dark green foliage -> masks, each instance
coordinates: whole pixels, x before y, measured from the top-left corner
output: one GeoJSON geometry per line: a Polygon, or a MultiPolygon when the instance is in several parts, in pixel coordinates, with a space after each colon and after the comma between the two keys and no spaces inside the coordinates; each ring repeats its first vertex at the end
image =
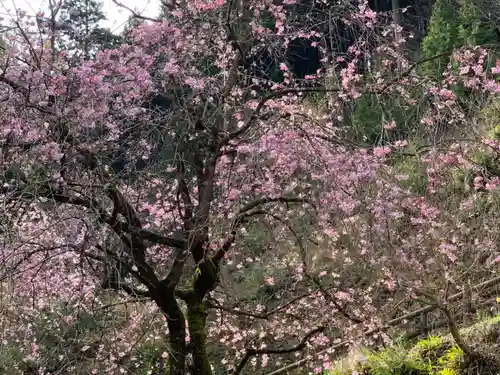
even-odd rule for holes
{"type": "Polygon", "coordinates": [[[482,168],[482,171],[486,176],[491,177],[496,176],[500,176],[500,162],[499,157],[495,154],[488,153],[482,152],[476,152],[473,156],[472,161],[478,166],[482,168]]]}
{"type": "Polygon", "coordinates": [[[68,0],[63,3],[60,16],[59,23],[69,26],[64,28],[63,32],[69,41],[63,46],[63,48],[81,56],[87,59],[91,57],[96,51],[115,47],[123,42],[119,36],[115,35],[108,29],[100,26],[101,22],[106,20],[106,17],[102,10],[103,5],[102,2],[94,0],[68,0]]]}
{"type": "Polygon", "coordinates": [[[376,143],[379,139],[382,133],[382,114],[378,98],[372,94],[365,94],[357,101],[355,110],[352,117],[352,122],[353,130],[356,134],[359,141],[364,141],[370,144],[376,143]]]}
{"type": "Polygon", "coordinates": [[[353,134],[357,142],[369,145],[373,145],[378,143],[389,136],[394,139],[406,139],[412,134],[418,131],[419,117],[422,107],[418,105],[410,105],[404,101],[404,99],[386,96],[382,97],[375,94],[364,94],[356,101],[354,111],[350,120],[353,134]],[[384,130],[383,125],[394,120],[396,123],[396,128],[388,132],[384,130]]]}
{"type": "MultiPolygon", "coordinates": [[[[495,43],[497,40],[497,33],[496,28],[491,21],[485,18],[480,8],[474,0],[436,0],[432,9],[432,13],[429,23],[427,36],[423,39],[421,47],[421,58],[429,58],[461,46],[470,45],[482,45],[495,43]]],[[[422,71],[429,76],[439,77],[449,63],[449,56],[444,56],[423,64],[422,71]]]]}
{"type": "Polygon", "coordinates": [[[143,375],[152,374],[148,371],[152,371],[153,374],[164,374],[167,360],[165,358],[165,353],[169,350],[165,340],[156,340],[143,343],[137,348],[136,355],[139,363],[144,365],[139,369],[132,373],[139,375],[143,375]]]}
{"type": "Polygon", "coordinates": [[[458,29],[458,37],[463,45],[483,45],[496,42],[497,38],[496,31],[496,27],[492,24],[490,20],[484,17],[484,12],[480,7],[479,2],[472,0],[458,0],[460,9],[460,23],[458,29]]]}
{"type": "MultiPolygon", "coordinates": [[[[458,44],[459,10],[457,0],[436,0],[432,12],[428,27],[428,35],[423,39],[421,49],[422,57],[427,58],[448,51],[458,44]]],[[[423,70],[427,75],[436,76],[443,72],[450,59],[443,57],[427,63],[423,66],[423,70]]]]}

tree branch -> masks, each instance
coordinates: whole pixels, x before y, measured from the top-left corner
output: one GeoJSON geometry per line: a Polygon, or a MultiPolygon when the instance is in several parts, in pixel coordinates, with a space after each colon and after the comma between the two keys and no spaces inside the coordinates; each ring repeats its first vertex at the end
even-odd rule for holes
{"type": "Polygon", "coordinates": [[[340,304],[329,292],[325,290],[320,281],[317,277],[310,275],[306,270],[306,275],[318,288],[322,294],[325,299],[326,300],[332,303],[335,307],[341,314],[343,316],[354,323],[359,324],[363,322],[363,320],[357,317],[352,315],[342,306],[340,304]]]}
{"type": "MultiPolygon", "coordinates": [[[[276,314],[285,309],[296,302],[302,299],[310,296],[316,292],[315,290],[310,292],[304,293],[300,295],[293,298],[287,302],[281,305],[266,313],[254,313],[246,311],[241,310],[237,310],[234,308],[223,306],[217,303],[210,299],[207,302],[209,307],[221,310],[229,313],[235,315],[247,316],[252,317],[259,319],[267,320],[276,314]]],[[[333,285],[324,289],[327,290],[333,289],[333,285]]]]}
{"type": "Polygon", "coordinates": [[[74,197],[65,194],[59,189],[52,188],[48,185],[39,190],[42,196],[53,199],[57,202],[81,206],[89,209],[96,213],[100,222],[107,224],[119,231],[135,235],[139,237],[140,239],[149,241],[154,243],[177,248],[186,248],[186,241],[182,239],[176,239],[169,237],[144,229],[132,226],[125,222],[119,221],[115,223],[112,219],[96,201],[90,198],[74,197]]]}
{"type": "Polygon", "coordinates": [[[318,278],[310,274],[308,270],[308,265],[306,259],[306,251],[302,240],[292,226],[279,216],[271,214],[267,214],[276,220],[280,222],[287,227],[294,237],[299,248],[301,256],[302,263],[306,277],[314,283],[318,288],[322,294],[326,301],[328,301],[333,304],[338,311],[346,318],[354,323],[359,324],[363,322],[363,320],[359,318],[348,313],[345,308],[341,306],[337,300],[325,289],[318,278]]]}
{"type": "Polygon", "coordinates": [[[144,16],[143,16],[133,10],[120,2],[116,0],[112,0],[114,4],[130,12],[133,17],[139,19],[146,20],[154,22],[160,22],[163,20],[144,16]]]}
{"type": "Polygon", "coordinates": [[[105,191],[112,200],[113,202],[114,208],[112,216],[112,219],[116,219],[117,214],[121,214],[126,220],[129,226],[138,228],[142,228],[142,225],[137,215],[137,214],[132,206],[118,189],[114,186],[109,185],[105,187],[105,191]]]}
{"type": "Polygon", "coordinates": [[[174,259],[173,263],[167,277],[160,282],[161,287],[168,289],[170,291],[174,291],[182,275],[183,267],[188,256],[187,250],[176,249],[176,255],[174,259]]]}
{"type": "MultiPolygon", "coordinates": [[[[186,183],[185,174],[185,164],[181,159],[177,163],[177,178],[179,186],[178,188],[183,202],[185,206],[184,221],[185,223],[189,222],[192,218],[193,212],[193,206],[188,187],[186,183]]],[[[180,207],[179,210],[180,212],[180,207]]]]}
{"type": "Polygon", "coordinates": [[[259,198],[249,203],[244,206],[239,210],[238,215],[242,215],[254,208],[264,204],[276,202],[283,203],[307,203],[314,207],[314,205],[308,200],[304,198],[294,197],[289,197],[282,196],[274,198],[269,197],[265,197],[259,198]]]}
{"type": "Polygon", "coordinates": [[[236,238],[236,232],[237,231],[233,230],[222,246],[218,250],[214,256],[212,258],[213,262],[217,264],[222,260],[225,255],[229,250],[233,244],[236,238]]]}
{"type": "Polygon", "coordinates": [[[297,93],[320,92],[337,92],[341,90],[337,88],[332,89],[318,88],[291,88],[273,92],[263,97],[259,102],[257,106],[252,113],[247,119],[242,127],[235,131],[229,134],[221,140],[220,145],[223,146],[227,145],[230,141],[242,135],[247,132],[254,123],[265,105],[268,101],[277,98],[281,97],[288,94],[297,93]]]}
{"type": "Polygon", "coordinates": [[[115,290],[121,290],[125,292],[132,297],[152,298],[152,294],[148,291],[142,291],[137,289],[133,287],[129,284],[118,281],[115,282],[111,283],[108,286],[108,287],[115,290]]]}
{"type": "Polygon", "coordinates": [[[252,210],[261,205],[274,202],[287,203],[308,203],[315,207],[311,202],[304,198],[292,197],[278,197],[276,198],[264,197],[255,200],[249,203],[240,209],[236,217],[231,226],[231,233],[221,247],[212,258],[214,262],[220,262],[224,256],[233,244],[236,238],[236,230],[240,224],[244,223],[250,217],[258,215],[264,215],[269,214],[262,210],[252,210]]]}
{"type": "MultiPolygon", "coordinates": [[[[412,319],[426,313],[436,310],[436,305],[429,305],[413,311],[393,319],[382,325],[365,331],[362,335],[358,336],[358,339],[372,335],[384,330],[385,329],[392,326],[397,326],[408,320],[412,319]]],[[[282,375],[287,374],[291,371],[298,368],[306,363],[308,359],[303,359],[298,361],[267,374],[268,375],[282,375]]],[[[500,276],[498,276],[479,284],[475,285],[472,290],[477,291],[500,283],[500,276]]],[[[352,343],[352,339],[349,339],[336,344],[329,347],[316,353],[317,355],[329,352],[330,351],[344,347],[352,343]]],[[[447,301],[448,302],[454,301],[463,297],[463,292],[459,292],[449,297],[447,301]]]]}
{"type": "Polygon", "coordinates": [[[251,357],[258,355],[267,354],[286,354],[291,353],[302,350],[305,348],[309,340],[315,335],[319,333],[324,332],[325,328],[324,326],[321,326],[308,332],[298,344],[292,347],[284,349],[253,349],[251,348],[247,349],[246,353],[238,365],[232,375],[239,375],[251,357]]]}
{"type": "MultiPolygon", "coordinates": [[[[342,90],[339,88],[334,88],[330,89],[324,88],[291,88],[273,92],[263,97],[251,114],[247,119],[242,127],[226,136],[221,142],[222,146],[227,144],[232,140],[242,135],[248,131],[257,119],[262,109],[268,101],[277,98],[290,94],[322,92],[338,92],[342,90]]],[[[450,50],[421,60],[411,65],[408,69],[398,76],[378,88],[370,88],[361,92],[369,92],[381,94],[385,92],[390,86],[395,84],[402,79],[410,75],[415,68],[424,63],[443,57],[451,55],[454,50],[450,50]]]]}

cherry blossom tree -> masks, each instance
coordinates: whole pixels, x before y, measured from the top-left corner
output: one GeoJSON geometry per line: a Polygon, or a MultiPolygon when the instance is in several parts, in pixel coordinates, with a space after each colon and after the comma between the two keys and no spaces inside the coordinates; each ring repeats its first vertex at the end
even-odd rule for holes
{"type": "MultiPolygon", "coordinates": [[[[420,153],[428,184],[426,194],[417,194],[404,183],[409,177],[399,171],[393,160],[411,155],[407,141],[391,134],[396,125],[391,119],[381,124],[384,138],[379,146],[367,148],[356,144],[331,120],[340,117],[343,103],[353,102],[365,93],[400,96],[412,107],[423,89],[427,102],[422,122],[431,134],[441,119],[458,126],[470,120],[453,91],[458,84],[478,93],[483,103],[499,90],[494,76],[499,70],[485,49],[463,49],[447,52],[458,65],[452,63],[439,83],[418,74],[418,67],[400,53],[405,33],[392,23],[390,15],[376,15],[364,1],[334,5],[325,2],[312,6],[304,18],[295,16],[296,1],[194,1],[165,3],[167,17],[161,20],[147,19],[130,32],[130,42],[99,53],[75,67],[57,47],[58,30],[37,34],[35,19],[20,12],[15,18],[2,55],[1,90],[2,192],[2,272],[10,281],[12,295],[21,311],[18,324],[7,335],[10,341],[24,331],[27,360],[37,363],[41,350],[30,327],[23,326],[23,319],[53,312],[61,305],[88,312],[109,304],[110,295],[123,302],[146,305],[124,321],[114,346],[98,345],[90,374],[132,372],[139,360],[131,353],[148,328],[169,343],[160,370],[173,374],[213,374],[215,366],[232,369],[235,374],[279,364],[304,352],[319,370],[330,367],[330,354],[314,358],[313,351],[380,325],[393,310],[422,291],[445,295],[464,281],[465,273],[472,279],[484,277],[484,266],[496,257],[495,230],[498,219],[487,216],[472,236],[465,221],[482,187],[493,196],[499,177],[479,174],[481,168],[467,157],[479,142],[452,140],[450,147],[429,147],[420,153]],[[345,56],[331,55],[316,22],[326,8],[346,25],[356,28],[360,35],[345,56]],[[309,39],[322,55],[323,69],[304,79],[295,78],[285,58],[288,45],[297,38],[309,39]],[[450,175],[463,168],[476,173],[476,193],[459,201],[443,204],[450,175]],[[281,73],[273,80],[251,72],[251,60],[265,51],[281,73]],[[333,113],[319,114],[309,107],[306,96],[313,92],[326,93],[333,113]],[[381,63],[375,73],[363,72],[360,67],[374,55],[381,63]],[[251,275],[259,277],[256,291],[242,281],[251,275]],[[145,328],[159,310],[165,318],[154,327],[145,328]],[[338,87],[324,86],[326,76],[339,82],[338,87]]],[[[496,154],[500,146],[495,139],[482,139],[482,152],[496,154]]],[[[39,374],[51,371],[38,363],[39,374]]],[[[72,314],[61,317],[66,322],[76,318],[72,314]]]]}

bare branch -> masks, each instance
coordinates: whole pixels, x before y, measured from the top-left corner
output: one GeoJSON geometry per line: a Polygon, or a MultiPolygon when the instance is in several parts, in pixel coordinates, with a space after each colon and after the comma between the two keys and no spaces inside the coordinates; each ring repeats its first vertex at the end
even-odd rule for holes
{"type": "Polygon", "coordinates": [[[135,11],[129,7],[116,0],[112,0],[114,4],[126,10],[131,13],[131,15],[135,18],[149,21],[156,22],[160,22],[163,20],[144,16],[143,16],[135,11]]]}
{"type": "Polygon", "coordinates": [[[258,206],[273,202],[288,203],[310,203],[314,208],[314,205],[305,198],[291,197],[278,197],[276,198],[264,197],[255,200],[249,203],[240,209],[231,227],[231,233],[221,247],[214,256],[213,259],[215,262],[219,262],[229,250],[233,244],[236,238],[236,230],[240,225],[253,216],[262,215],[266,215],[267,212],[260,210],[253,210],[258,206]]]}
{"type": "Polygon", "coordinates": [[[130,285],[131,284],[121,282],[119,281],[115,281],[117,282],[110,283],[108,286],[109,288],[117,290],[121,290],[125,292],[132,297],[152,298],[151,292],[147,291],[142,291],[135,288],[130,285]]]}
{"type": "MultiPolygon", "coordinates": [[[[384,330],[389,327],[393,326],[397,326],[410,319],[412,319],[426,313],[436,310],[436,304],[426,306],[391,320],[381,326],[365,331],[361,336],[360,334],[359,339],[370,336],[384,330]]],[[[272,372],[266,375],[282,375],[286,374],[290,371],[298,368],[307,363],[307,359],[303,359],[272,372]]],[[[500,283],[500,275],[477,285],[472,288],[473,290],[478,291],[500,283]]],[[[316,353],[318,355],[347,346],[352,342],[352,339],[348,339],[316,353]]],[[[449,297],[448,302],[454,301],[463,297],[463,292],[459,292],[449,297]]]]}
{"type": "Polygon", "coordinates": [[[253,349],[251,348],[247,349],[246,353],[238,365],[232,375],[239,375],[251,357],[258,355],[267,354],[286,354],[295,352],[303,350],[306,346],[309,340],[315,335],[324,331],[325,327],[321,326],[312,330],[306,334],[298,344],[292,347],[283,349],[253,349]]]}
{"type": "MultiPolygon", "coordinates": [[[[290,94],[322,92],[338,92],[342,90],[339,88],[333,88],[329,89],[320,87],[318,88],[291,88],[273,92],[263,97],[246,121],[242,127],[226,136],[221,142],[221,145],[226,145],[230,141],[244,134],[252,127],[266,103],[270,100],[290,94]]],[[[381,94],[385,92],[390,87],[411,74],[411,72],[419,66],[427,62],[452,54],[454,50],[450,50],[421,60],[413,64],[403,73],[381,86],[369,88],[362,92],[371,92],[381,94]]]]}
{"type": "Polygon", "coordinates": [[[184,204],[185,205],[184,222],[188,222],[192,218],[193,212],[193,206],[188,187],[186,183],[185,172],[185,164],[181,159],[177,163],[177,178],[179,186],[178,188],[184,204]]]}
{"type": "Polygon", "coordinates": [[[110,308],[112,308],[116,306],[129,304],[132,303],[141,303],[150,302],[151,298],[149,296],[147,297],[133,298],[123,301],[113,303],[98,307],[97,310],[104,310],[110,308]]]}
{"type": "Polygon", "coordinates": [[[142,226],[137,214],[132,206],[126,199],[120,191],[114,186],[109,185],[105,187],[105,192],[109,195],[113,202],[114,208],[111,220],[116,220],[116,215],[121,214],[125,218],[127,222],[131,227],[142,228],[142,226]]]}
{"type": "Polygon", "coordinates": [[[307,203],[314,207],[313,203],[308,200],[304,198],[294,197],[289,197],[282,196],[274,198],[268,197],[263,197],[255,200],[247,204],[239,210],[238,215],[243,215],[247,212],[259,206],[264,204],[276,202],[283,203],[307,203]]]}
{"type": "Polygon", "coordinates": [[[221,247],[216,253],[213,257],[212,260],[217,264],[221,261],[224,256],[229,250],[233,244],[236,238],[236,231],[233,230],[229,236],[221,247]]]}
{"type": "Polygon", "coordinates": [[[326,301],[328,301],[333,304],[338,311],[346,318],[351,321],[357,324],[362,323],[363,320],[351,314],[324,288],[322,284],[318,278],[310,274],[308,265],[306,259],[306,251],[302,240],[292,226],[279,216],[271,214],[267,214],[276,220],[282,223],[291,232],[295,239],[300,251],[303,266],[306,277],[314,283],[318,288],[322,294],[326,301]]]}
{"type": "Polygon", "coordinates": [[[163,287],[173,292],[179,281],[182,275],[184,265],[189,255],[187,251],[188,250],[176,249],[176,255],[174,259],[173,263],[167,277],[160,282],[161,287],[163,287]]]}
{"type": "MultiPolygon", "coordinates": [[[[308,297],[317,292],[315,290],[310,292],[304,293],[293,298],[287,302],[281,305],[266,313],[255,313],[237,309],[221,305],[212,300],[206,301],[210,307],[224,311],[234,315],[237,315],[253,317],[257,319],[261,319],[266,320],[270,318],[274,315],[282,311],[291,305],[300,300],[308,297]]],[[[325,288],[326,291],[333,289],[333,285],[325,288]]]]}
{"type": "Polygon", "coordinates": [[[129,225],[128,223],[120,221],[113,222],[112,217],[108,215],[102,207],[94,200],[90,198],[74,197],[67,195],[59,189],[53,188],[47,185],[39,191],[42,196],[53,199],[59,203],[63,203],[85,207],[96,213],[100,221],[109,225],[116,231],[128,233],[138,236],[140,239],[167,246],[178,248],[185,248],[186,244],[185,240],[176,239],[158,234],[151,231],[129,225]]]}
{"type": "Polygon", "coordinates": [[[221,141],[220,145],[223,146],[228,144],[232,140],[246,133],[255,122],[266,103],[270,100],[284,96],[288,94],[296,93],[321,92],[337,92],[341,90],[337,88],[332,89],[318,88],[292,88],[273,92],[262,98],[259,102],[257,106],[252,112],[241,128],[229,134],[224,138],[221,141]]]}

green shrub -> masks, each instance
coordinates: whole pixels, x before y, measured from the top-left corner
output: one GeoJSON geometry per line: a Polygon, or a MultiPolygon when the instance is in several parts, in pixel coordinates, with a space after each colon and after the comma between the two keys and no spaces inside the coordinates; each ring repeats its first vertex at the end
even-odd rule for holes
{"type": "MultiPolygon", "coordinates": [[[[381,97],[375,94],[368,93],[361,96],[355,103],[355,107],[350,120],[351,127],[354,137],[358,142],[370,145],[376,144],[381,140],[386,138],[393,139],[408,139],[417,132],[420,126],[420,117],[423,106],[419,105],[411,105],[407,103],[405,99],[388,96],[381,97]],[[383,125],[395,120],[396,128],[388,132],[383,129],[383,125]]],[[[421,97],[420,93],[415,92],[414,97],[421,97]]]]}
{"type": "Polygon", "coordinates": [[[416,194],[420,195],[424,195],[426,192],[428,183],[427,179],[427,175],[425,167],[418,157],[410,157],[404,156],[395,161],[394,167],[399,174],[406,175],[408,179],[398,182],[403,187],[409,189],[416,194]]]}
{"type": "Polygon", "coordinates": [[[369,355],[368,358],[368,370],[371,375],[387,375],[392,374],[396,375],[425,374],[429,372],[429,364],[419,360],[408,357],[407,352],[398,348],[390,348],[383,351],[369,355]]]}
{"type": "Polygon", "coordinates": [[[494,98],[483,108],[482,108],[478,116],[480,125],[480,129],[488,138],[493,139],[500,140],[500,102],[499,98],[494,98]]]}
{"type": "Polygon", "coordinates": [[[419,341],[415,346],[415,350],[419,352],[419,353],[426,352],[435,351],[443,346],[444,342],[444,339],[440,336],[430,336],[425,339],[419,341]]]}
{"type": "Polygon", "coordinates": [[[447,350],[443,356],[438,359],[439,365],[449,369],[458,370],[464,358],[464,354],[462,350],[458,346],[454,346],[447,350]]]}
{"type": "Polygon", "coordinates": [[[439,370],[438,375],[458,375],[458,372],[456,370],[448,368],[444,368],[444,369],[439,370]]]}

